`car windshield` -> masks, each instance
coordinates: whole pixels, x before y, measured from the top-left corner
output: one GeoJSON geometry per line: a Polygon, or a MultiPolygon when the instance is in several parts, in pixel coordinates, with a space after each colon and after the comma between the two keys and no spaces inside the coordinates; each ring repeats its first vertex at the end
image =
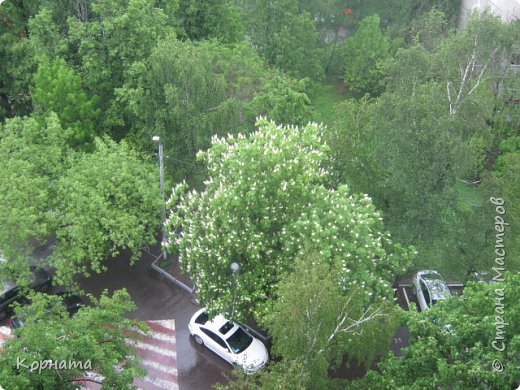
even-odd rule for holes
{"type": "Polygon", "coordinates": [[[253,340],[252,336],[251,336],[240,327],[238,327],[236,331],[227,339],[227,341],[231,348],[234,353],[240,353],[249,347],[253,340]]]}
{"type": "Polygon", "coordinates": [[[208,314],[206,312],[202,312],[196,319],[195,322],[198,324],[205,324],[208,320],[208,314]]]}

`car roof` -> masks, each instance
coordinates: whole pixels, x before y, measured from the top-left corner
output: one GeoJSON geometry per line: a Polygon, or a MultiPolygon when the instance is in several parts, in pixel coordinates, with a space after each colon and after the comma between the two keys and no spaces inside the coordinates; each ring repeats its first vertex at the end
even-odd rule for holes
{"type": "Polygon", "coordinates": [[[422,279],[438,279],[443,280],[443,279],[439,272],[438,272],[434,270],[425,270],[417,273],[418,277],[422,279]]]}
{"type": "Polygon", "coordinates": [[[220,335],[226,339],[235,333],[236,329],[238,329],[239,325],[220,314],[218,314],[211,320],[206,322],[203,326],[212,331],[220,335]]]}
{"type": "Polygon", "coordinates": [[[429,291],[432,299],[437,300],[446,299],[451,295],[445,283],[442,279],[429,279],[425,278],[423,280],[429,291]]]}
{"type": "Polygon", "coordinates": [[[218,314],[211,320],[206,322],[204,325],[208,328],[215,331],[219,331],[220,328],[228,322],[230,322],[223,315],[219,314],[218,314]]]}

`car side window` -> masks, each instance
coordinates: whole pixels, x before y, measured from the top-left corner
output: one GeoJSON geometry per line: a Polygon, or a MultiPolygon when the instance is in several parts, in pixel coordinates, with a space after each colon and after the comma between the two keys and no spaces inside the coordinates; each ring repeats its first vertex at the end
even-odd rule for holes
{"type": "Polygon", "coordinates": [[[209,337],[223,348],[227,350],[229,350],[228,346],[226,344],[222,338],[217,335],[213,332],[207,329],[203,328],[200,329],[209,337]]]}
{"type": "Polygon", "coordinates": [[[430,297],[429,292],[424,282],[421,281],[420,283],[421,289],[422,291],[427,305],[430,306],[430,297]]]}

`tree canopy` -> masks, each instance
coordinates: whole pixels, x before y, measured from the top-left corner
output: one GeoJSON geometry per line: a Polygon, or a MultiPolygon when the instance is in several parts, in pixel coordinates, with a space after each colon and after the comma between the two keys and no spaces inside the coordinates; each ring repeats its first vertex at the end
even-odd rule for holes
{"type": "Polygon", "coordinates": [[[99,272],[106,269],[104,262],[107,256],[116,256],[121,250],[128,249],[132,251],[131,262],[139,259],[143,246],[154,241],[160,218],[161,204],[156,163],[144,160],[123,141],[119,144],[109,139],[96,139],[96,148],[93,153],[80,156],[66,172],[56,185],[60,206],[57,212],[61,227],[57,231],[57,244],[53,257],[53,264],[57,270],[58,277],[66,280],[76,273],[82,272],[87,275],[92,271],[99,272]]]}
{"type": "Polygon", "coordinates": [[[211,313],[223,312],[229,314],[235,311],[239,315],[253,314],[258,318],[268,314],[275,287],[282,271],[292,269],[295,256],[314,250],[326,261],[337,266],[338,278],[342,278],[347,291],[359,286],[367,288],[365,301],[370,303],[372,294],[386,296],[396,273],[403,272],[410,254],[391,241],[384,231],[380,216],[367,196],[351,194],[347,186],[331,189],[326,186],[330,173],[323,165],[328,157],[328,147],[322,142],[323,128],[313,123],[301,128],[290,126],[279,126],[262,118],[257,124],[258,130],[247,137],[243,135],[213,138],[211,148],[199,154],[199,159],[206,163],[209,174],[203,191],[185,191],[185,185],[175,186],[170,201],[171,212],[168,221],[171,250],[177,253],[184,269],[194,277],[201,303],[208,305],[211,313]],[[237,274],[231,273],[231,262],[237,262],[241,268],[237,274]]]}

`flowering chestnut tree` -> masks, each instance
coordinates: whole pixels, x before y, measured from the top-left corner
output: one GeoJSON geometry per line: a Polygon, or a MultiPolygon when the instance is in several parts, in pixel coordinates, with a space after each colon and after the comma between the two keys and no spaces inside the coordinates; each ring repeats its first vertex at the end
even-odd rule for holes
{"type": "Polygon", "coordinates": [[[296,257],[312,251],[339,270],[337,277],[343,282],[345,291],[360,286],[368,303],[379,296],[388,296],[392,294],[390,286],[395,274],[404,271],[412,252],[393,244],[383,228],[382,219],[368,196],[351,194],[345,185],[336,189],[328,188],[330,173],[324,164],[329,160],[329,148],[323,141],[323,126],[311,123],[302,128],[277,125],[262,118],[257,122],[258,130],[248,136],[240,135],[212,139],[212,145],[206,152],[199,152],[198,158],[207,165],[209,177],[202,192],[187,191],[185,183],[176,186],[169,201],[170,211],[167,226],[169,233],[168,249],[178,253],[183,270],[190,273],[198,287],[200,303],[208,306],[211,314],[222,312],[235,317],[244,317],[252,314],[259,319],[270,314],[276,285],[282,272],[291,270],[296,257]],[[239,271],[231,271],[231,263],[239,264],[239,271]]]}

